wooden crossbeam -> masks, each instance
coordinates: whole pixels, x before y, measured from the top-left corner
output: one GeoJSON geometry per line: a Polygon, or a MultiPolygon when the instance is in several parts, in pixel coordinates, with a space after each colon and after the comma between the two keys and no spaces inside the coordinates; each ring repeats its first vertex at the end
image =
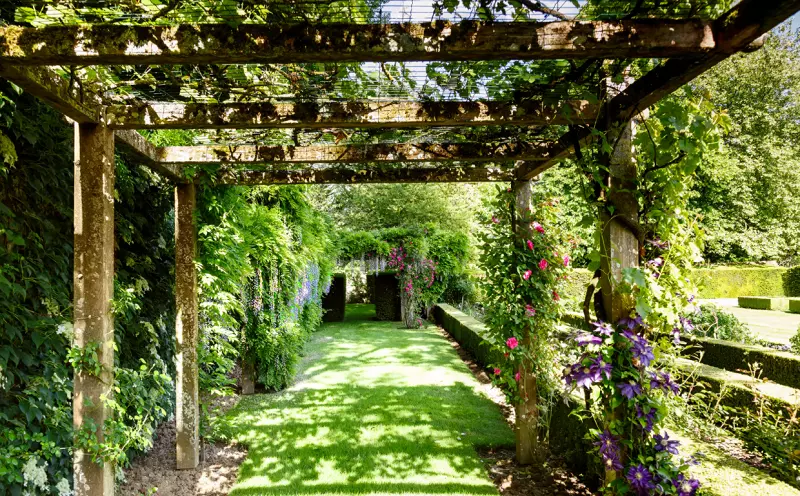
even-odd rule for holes
{"type": "Polygon", "coordinates": [[[233,164],[254,165],[284,163],[363,163],[386,162],[474,162],[528,160],[546,160],[549,156],[549,143],[535,143],[514,142],[501,144],[473,143],[429,144],[384,144],[329,146],[176,146],[159,148],[157,154],[158,160],[162,165],[233,164]]]}
{"type": "Polygon", "coordinates": [[[7,26],[0,29],[0,60],[20,65],[105,65],[214,64],[398,61],[512,59],[520,60],[543,59],[634,58],[695,56],[718,48],[711,23],[698,20],[641,19],[633,20],[487,23],[478,21],[389,24],[312,24],[226,25],[132,26],[119,25],[27,27],[7,26]]]}
{"type": "MultiPolygon", "coordinates": [[[[608,102],[607,106],[596,127],[600,130],[607,130],[617,123],[626,121],[737,52],[745,50],[767,32],[800,10],[800,0],[743,0],[714,22],[714,31],[720,49],[697,58],[681,59],[671,59],[650,71],[608,102]]],[[[575,143],[582,145],[592,140],[591,129],[582,127],[564,135],[551,150],[549,159],[535,164],[528,164],[518,169],[519,179],[531,179],[555,165],[558,161],[571,155],[575,143]]]]}
{"type": "Polygon", "coordinates": [[[217,177],[218,184],[254,185],[265,184],[344,184],[367,183],[409,183],[432,182],[502,182],[511,181],[515,175],[513,169],[450,167],[440,167],[436,168],[416,168],[366,169],[344,168],[261,171],[225,171],[217,177]]]}
{"type": "Polygon", "coordinates": [[[497,125],[540,126],[592,123],[597,118],[599,105],[583,100],[569,100],[556,105],[531,100],[518,103],[486,101],[466,102],[379,102],[359,101],[315,103],[277,103],[171,104],[116,105],[107,108],[106,117],[108,125],[115,129],[223,129],[308,128],[393,128],[439,126],[474,126],[497,125]]]}
{"type": "Polygon", "coordinates": [[[159,149],[153,145],[145,138],[137,132],[132,130],[115,130],[115,136],[116,142],[120,145],[122,149],[134,155],[144,165],[150,168],[169,179],[171,182],[180,184],[189,182],[182,173],[179,167],[169,164],[162,164],[159,159],[159,149]]]}

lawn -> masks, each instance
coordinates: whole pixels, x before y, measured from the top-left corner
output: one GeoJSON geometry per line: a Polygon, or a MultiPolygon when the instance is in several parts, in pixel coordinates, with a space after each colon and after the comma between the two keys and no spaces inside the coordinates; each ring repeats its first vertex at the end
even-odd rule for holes
{"type": "Polygon", "coordinates": [[[416,330],[402,329],[398,323],[372,321],[373,308],[369,305],[350,305],[345,323],[325,324],[308,345],[297,383],[283,393],[246,396],[228,415],[234,439],[248,446],[248,454],[231,495],[342,494],[447,494],[474,495],[497,494],[474,447],[514,445],[513,435],[496,404],[481,393],[476,380],[449,344],[433,327],[416,330]]]}

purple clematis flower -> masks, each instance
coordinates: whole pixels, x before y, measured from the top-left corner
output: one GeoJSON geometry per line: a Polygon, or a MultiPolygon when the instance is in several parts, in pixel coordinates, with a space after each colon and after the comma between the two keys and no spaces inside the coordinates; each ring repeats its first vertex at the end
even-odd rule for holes
{"type": "Polygon", "coordinates": [[[613,471],[620,471],[624,468],[620,460],[618,453],[614,452],[607,455],[603,455],[603,460],[606,470],[613,471]]]}
{"type": "Polygon", "coordinates": [[[595,383],[600,381],[600,373],[588,366],[582,366],[579,370],[575,376],[575,382],[578,387],[584,387],[588,389],[595,383]]]}
{"type": "Polygon", "coordinates": [[[666,432],[662,435],[657,434],[653,436],[655,443],[655,450],[658,452],[666,452],[675,455],[679,455],[678,449],[679,441],[673,440],[669,440],[668,434],[666,432]]]}
{"type": "Polygon", "coordinates": [[[653,267],[661,267],[664,263],[664,261],[662,257],[658,257],[656,258],[651,260],[647,262],[647,264],[653,267]]]}
{"type": "Polygon", "coordinates": [[[651,389],[660,389],[667,392],[671,392],[675,394],[679,394],[679,385],[673,381],[669,373],[665,372],[660,372],[657,374],[652,372],[649,373],[650,379],[650,385],[651,389]]]}
{"type": "Polygon", "coordinates": [[[601,355],[598,355],[592,365],[593,369],[596,371],[598,375],[605,376],[606,380],[611,378],[612,368],[611,364],[604,362],[601,355]]]}
{"type": "Polygon", "coordinates": [[[654,359],[653,349],[646,340],[646,339],[639,337],[640,338],[633,342],[632,353],[634,358],[638,359],[642,367],[647,367],[654,359]]]}
{"type": "Polygon", "coordinates": [[[587,333],[580,333],[575,339],[579,346],[597,345],[602,344],[602,340],[600,337],[587,333]]]}
{"type": "Polygon", "coordinates": [[[637,314],[633,319],[630,316],[622,318],[618,324],[626,327],[631,330],[635,329],[635,328],[643,323],[643,320],[641,316],[637,314]]]}
{"type": "Polygon", "coordinates": [[[686,478],[684,474],[679,474],[677,478],[672,482],[675,487],[677,491],[678,496],[694,496],[699,488],[701,483],[696,479],[686,478]]]}
{"type": "Polygon", "coordinates": [[[613,329],[611,325],[602,321],[597,322],[591,323],[596,332],[602,335],[607,336],[611,336],[613,333],[613,329]]]}
{"type": "Polygon", "coordinates": [[[677,346],[681,344],[680,339],[681,334],[681,330],[677,327],[674,327],[671,332],[673,336],[673,343],[677,346]]]}
{"type": "Polygon", "coordinates": [[[648,240],[647,243],[657,248],[662,249],[666,249],[669,245],[669,243],[667,242],[662,241],[658,239],[654,239],[656,240],[648,240]]]}
{"type": "Polygon", "coordinates": [[[611,452],[615,453],[619,451],[619,447],[617,444],[617,440],[615,436],[607,429],[598,436],[599,440],[593,444],[599,447],[600,454],[603,454],[611,452]]]}
{"type": "Polygon", "coordinates": [[[692,321],[688,318],[684,317],[680,317],[680,322],[682,327],[685,332],[689,332],[694,331],[695,327],[692,321]]]}
{"type": "Polygon", "coordinates": [[[637,382],[633,380],[629,380],[629,381],[617,384],[617,388],[620,389],[621,394],[626,398],[631,399],[642,394],[642,388],[637,382]]]}
{"type": "Polygon", "coordinates": [[[656,410],[652,408],[646,413],[640,405],[636,405],[636,414],[637,418],[641,419],[645,419],[646,425],[642,428],[645,433],[650,433],[653,429],[656,414],[656,410]]]}
{"type": "Polygon", "coordinates": [[[630,467],[626,477],[630,483],[632,488],[639,495],[647,495],[656,487],[653,481],[653,476],[645,466],[640,463],[639,465],[630,467]]]}

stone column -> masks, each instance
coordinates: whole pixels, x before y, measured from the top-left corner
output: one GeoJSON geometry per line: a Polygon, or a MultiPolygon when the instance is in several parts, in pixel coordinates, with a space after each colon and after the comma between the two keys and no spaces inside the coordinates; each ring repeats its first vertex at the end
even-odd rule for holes
{"type": "MultiPolygon", "coordinates": [[[[538,423],[539,419],[538,400],[538,391],[536,377],[533,372],[533,363],[526,359],[522,364],[519,370],[520,376],[519,386],[520,400],[515,406],[516,414],[516,456],[519,464],[531,464],[536,456],[538,449],[538,423]]],[[[516,197],[514,227],[518,236],[528,240],[534,238],[530,223],[518,221],[522,218],[528,218],[532,203],[533,191],[533,181],[522,181],[513,183],[513,189],[516,197]]],[[[527,328],[522,341],[523,348],[529,346],[531,338],[527,328]]]]}
{"type": "Polygon", "coordinates": [[[182,469],[192,469],[198,467],[200,454],[199,425],[200,420],[198,394],[198,365],[197,360],[198,328],[197,277],[195,264],[196,244],[195,207],[196,201],[196,193],[194,184],[181,184],[175,187],[175,192],[176,302],[177,370],[176,393],[176,426],[177,468],[182,469]]]}
{"type": "MultiPolygon", "coordinates": [[[[103,371],[98,376],[81,370],[75,370],[73,397],[73,427],[76,432],[86,428],[93,428],[99,442],[104,440],[103,424],[111,413],[102,398],[112,395],[114,355],[114,327],[111,304],[114,284],[114,200],[115,168],[113,131],[101,125],[75,124],[74,203],[74,348],[95,349],[103,371]]],[[[109,463],[98,464],[92,461],[90,455],[77,448],[74,452],[74,484],[76,496],[109,496],[114,494],[114,466],[109,463]]]]}

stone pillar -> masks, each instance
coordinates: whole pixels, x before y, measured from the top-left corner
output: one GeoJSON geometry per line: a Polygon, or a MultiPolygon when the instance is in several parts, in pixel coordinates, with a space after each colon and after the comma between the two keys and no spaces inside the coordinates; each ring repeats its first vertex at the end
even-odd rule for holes
{"type": "MultiPolygon", "coordinates": [[[[75,370],[73,397],[73,425],[75,432],[94,425],[98,442],[104,442],[103,425],[111,413],[102,398],[112,395],[114,355],[114,327],[111,304],[114,284],[114,200],[115,169],[113,132],[103,125],[75,124],[74,201],[74,336],[73,345],[77,348],[95,348],[103,371],[98,376],[79,370],[75,370]]],[[[109,463],[99,464],[92,461],[91,456],[76,448],[74,452],[74,484],[76,496],[109,496],[114,494],[114,466],[109,463]]]]}
{"type": "Polygon", "coordinates": [[[176,385],[176,426],[177,468],[182,469],[192,469],[198,467],[200,454],[199,425],[200,420],[198,394],[198,365],[197,361],[198,329],[197,278],[195,262],[196,242],[195,210],[196,198],[195,186],[191,184],[181,184],[175,187],[175,200],[176,292],[177,378],[176,385]]]}
{"type": "MultiPolygon", "coordinates": [[[[515,406],[516,420],[516,455],[518,463],[525,465],[532,463],[537,455],[538,447],[538,424],[539,420],[538,399],[538,391],[536,377],[533,371],[533,364],[528,360],[524,360],[519,370],[520,376],[519,386],[520,400],[515,406]]],[[[519,220],[528,218],[532,203],[533,191],[533,181],[522,181],[513,183],[513,189],[516,197],[514,227],[518,236],[527,239],[533,239],[533,232],[528,222],[519,222],[519,220]]],[[[522,341],[523,348],[529,346],[531,338],[527,328],[522,341]]]]}

